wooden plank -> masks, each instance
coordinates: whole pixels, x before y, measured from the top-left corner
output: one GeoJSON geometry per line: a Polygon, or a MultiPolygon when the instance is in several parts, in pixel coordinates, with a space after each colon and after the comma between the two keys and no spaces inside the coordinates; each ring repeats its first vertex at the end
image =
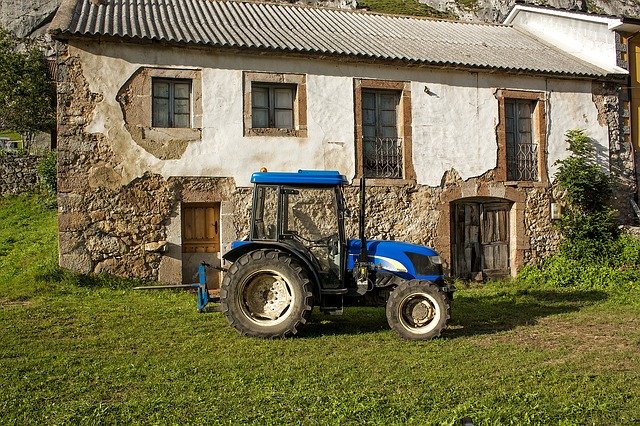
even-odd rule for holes
{"type": "Polygon", "coordinates": [[[197,240],[201,240],[205,239],[206,226],[206,222],[205,209],[203,208],[195,208],[194,211],[195,216],[194,221],[194,226],[195,230],[194,234],[193,239],[197,240]]]}
{"type": "Polygon", "coordinates": [[[483,252],[483,264],[482,269],[495,269],[494,250],[495,247],[491,245],[485,245],[482,250],[483,252]]]}
{"type": "Polygon", "coordinates": [[[182,230],[183,228],[183,234],[182,236],[183,240],[193,240],[193,210],[189,208],[184,208],[182,218],[183,225],[182,230]]]}

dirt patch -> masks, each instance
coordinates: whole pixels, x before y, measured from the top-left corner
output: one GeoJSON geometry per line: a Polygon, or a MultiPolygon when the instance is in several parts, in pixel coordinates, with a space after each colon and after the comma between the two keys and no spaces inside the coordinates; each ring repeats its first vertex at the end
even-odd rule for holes
{"type": "Polygon", "coordinates": [[[477,342],[482,346],[498,343],[512,344],[539,349],[568,349],[575,353],[598,352],[640,352],[640,318],[634,317],[609,315],[607,316],[568,318],[548,317],[539,319],[534,325],[530,325],[518,327],[509,333],[488,336],[477,342]]]}
{"type": "Polygon", "coordinates": [[[0,299],[0,307],[22,306],[27,306],[31,303],[28,301],[19,301],[0,299]]]}

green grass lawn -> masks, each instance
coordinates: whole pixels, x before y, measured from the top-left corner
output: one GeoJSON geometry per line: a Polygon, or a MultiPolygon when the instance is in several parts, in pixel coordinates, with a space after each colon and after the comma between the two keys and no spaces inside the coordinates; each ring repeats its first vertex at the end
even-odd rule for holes
{"type": "Polygon", "coordinates": [[[640,292],[518,288],[508,283],[461,289],[454,302],[451,325],[441,339],[419,343],[400,340],[388,328],[383,310],[371,308],[346,309],[342,318],[315,314],[301,337],[284,340],[260,340],[242,337],[229,327],[220,313],[196,313],[194,295],[184,292],[131,290],[132,282],[108,277],[80,277],[56,268],[55,212],[42,208],[34,197],[0,199],[0,424],[151,424],[456,424],[468,415],[476,425],[496,424],[627,425],[640,423],[640,292]]]}

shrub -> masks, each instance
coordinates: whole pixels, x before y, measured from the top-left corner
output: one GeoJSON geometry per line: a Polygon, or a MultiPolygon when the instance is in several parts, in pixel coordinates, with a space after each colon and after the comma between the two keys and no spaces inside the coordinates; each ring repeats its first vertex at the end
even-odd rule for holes
{"type": "Polygon", "coordinates": [[[625,234],[619,235],[615,222],[616,211],[608,205],[612,190],[610,177],[596,162],[593,142],[580,130],[573,130],[566,133],[571,155],[567,158],[556,163],[559,167],[555,176],[558,187],[563,191],[564,213],[558,225],[563,239],[557,253],[544,261],[540,266],[529,265],[523,268],[515,279],[518,283],[525,286],[574,287],[589,289],[599,289],[611,287],[638,288],[640,281],[640,240],[632,235],[625,234]]]}
{"type": "Polygon", "coordinates": [[[43,158],[38,165],[37,169],[40,179],[42,185],[49,193],[54,194],[57,192],[57,162],[56,153],[53,151],[48,153],[48,155],[43,158]]]}
{"type": "Polygon", "coordinates": [[[571,259],[596,261],[608,256],[611,252],[617,236],[617,230],[615,222],[616,211],[608,205],[612,190],[610,176],[596,163],[594,144],[592,140],[586,136],[582,130],[571,130],[566,133],[569,150],[572,154],[566,159],[557,161],[558,170],[555,176],[558,187],[564,192],[563,199],[566,206],[561,219],[558,225],[563,239],[559,251],[565,256],[571,259]]]}

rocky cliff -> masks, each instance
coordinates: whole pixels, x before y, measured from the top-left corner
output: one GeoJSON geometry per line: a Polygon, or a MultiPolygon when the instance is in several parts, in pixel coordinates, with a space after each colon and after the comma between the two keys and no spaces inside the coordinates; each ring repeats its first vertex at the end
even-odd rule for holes
{"type": "Polygon", "coordinates": [[[0,0],[0,26],[10,31],[19,37],[39,35],[45,32],[47,26],[53,17],[61,0],[0,0]]]}
{"type": "MultiPolygon", "coordinates": [[[[11,31],[16,35],[20,37],[39,35],[44,33],[61,0],[0,0],[0,26],[11,31]]],[[[456,17],[461,20],[468,21],[502,22],[516,0],[417,0],[435,11],[434,15],[456,17]]],[[[579,10],[612,15],[622,15],[632,17],[640,17],[640,0],[528,0],[529,4],[540,4],[560,8],[579,10]]],[[[356,6],[356,0],[282,0],[286,2],[293,2],[307,4],[311,3],[342,8],[352,8],[356,6]]],[[[367,6],[373,11],[386,12],[389,2],[367,2],[367,6]]],[[[397,6],[392,10],[398,10],[397,6]]],[[[395,0],[400,2],[405,0],[395,0]]]]}
{"type": "MultiPolygon", "coordinates": [[[[461,20],[468,21],[502,22],[515,3],[515,0],[418,0],[436,10],[456,16],[461,20]]],[[[618,0],[614,1],[608,0],[529,0],[525,3],[536,5],[543,5],[558,8],[618,16],[640,17],[640,0],[618,0]]]]}

